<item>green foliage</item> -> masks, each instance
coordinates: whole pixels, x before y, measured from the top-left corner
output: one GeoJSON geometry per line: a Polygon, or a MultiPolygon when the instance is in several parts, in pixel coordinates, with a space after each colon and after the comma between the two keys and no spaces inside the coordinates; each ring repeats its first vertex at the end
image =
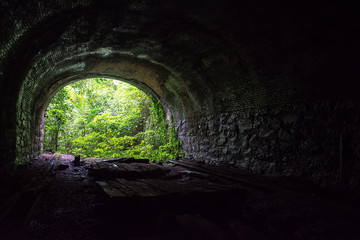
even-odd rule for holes
{"type": "Polygon", "coordinates": [[[65,125],[69,119],[69,115],[68,113],[71,106],[70,105],[69,101],[67,101],[69,97],[67,89],[61,89],[55,96],[50,103],[48,109],[47,114],[46,112],[47,123],[45,127],[45,131],[47,132],[45,140],[46,146],[49,149],[56,151],[58,150],[58,140],[59,134],[64,133],[65,129],[65,125]]]}
{"type": "Polygon", "coordinates": [[[172,121],[167,122],[161,104],[152,98],[147,97],[143,92],[128,84],[113,80],[103,79],[92,79],[84,81],[79,81],[67,86],[56,94],[49,105],[47,111],[45,139],[45,150],[51,149],[61,153],[70,152],[84,156],[101,157],[126,157],[149,158],[154,161],[164,161],[182,156],[181,145],[172,121]]]}

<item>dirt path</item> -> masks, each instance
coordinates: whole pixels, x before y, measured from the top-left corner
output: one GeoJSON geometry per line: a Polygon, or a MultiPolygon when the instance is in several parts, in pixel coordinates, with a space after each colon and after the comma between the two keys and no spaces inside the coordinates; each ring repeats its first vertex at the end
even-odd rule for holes
{"type": "MultiPolygon", "coordinates": [[[[153,201],[130,198],[116,199],[110,197],[98,186],[93,178],[88,174],[89,164],[85,161],[79,166],[75,166],[72,162],[75,156],[65,155],[44,154],[27,164],[21,167],[15,175],[8,176],[10,189],[15,189],[7,193],[8,199],[15,199],[13,205],[1,201],[1,205],[13,207],[7,217],[0,220],[0,239],[13,240],[98,240],[127,239],[138,240],[197,239],[210,240],[224,239],[228,240],[243,239],[296,239],[300,240],[311,239],[359,239],[360,231],[358,219],[349,218],[346,214],[340,215],[330,208],[321,211],[304,205],[299,205],[303,199],[295,203],[270,192],[254,191],[248,189],[244,205],[234,203],[242,208],[240,214],[224,214],[232,206],[213,206],[210,199],[202,198],[198,199],[204,206],[202,213],[199,209],[192,210],[181,208],[183,202],[179,198],[166,203],[169,198],[157,198],[153,201]],[[163,209],[164,204],[171,208],[163,209]]],[[[178,181],[188,181],[189,174],[188,170],[177,167],[171,167],[171,174],[175,175],[184,170],[186,176],[178,181]]],[[[204,181],[211,181],[208,176],[204,181]]],[[[215,182],[222,181],[215,178],[215,182]]],[[[2,186],[6,189],[6,182],[2,186]]],[[[4,215],[0,210],[0,217],[4,215]]],[[[232,200],[232,195],[227,198],[232,200]]]]}

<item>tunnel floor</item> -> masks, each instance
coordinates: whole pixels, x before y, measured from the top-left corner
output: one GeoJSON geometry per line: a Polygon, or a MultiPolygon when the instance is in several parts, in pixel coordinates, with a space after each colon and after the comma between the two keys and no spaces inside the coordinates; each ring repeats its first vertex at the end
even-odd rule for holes
{"type": "MultiPolygon", "coordinates": [[[[149,189],[135,196],[112,196],[101,187],[101,183],[114,181],[107,173],[100,175],[89,174],[93,161],[89,159],[78,166],[73,164],[74,155],[65,155],[44,154],[21,166],[3,180],[1,200],[0,239],[158,239],[359,239],[360,233],[357,203],[354,199],[348,198],[340,202],[325,192],[321,194],[303,183],[265,179],[253,176],[237,171],[218,168],[211,168],[186,161],[176,164],[165,164],[160,167],[167,170],[164,176],[156,176],[157,181],[167,181],[170,194],[154,195],[149,194],[149,189]],[[199,190],[186,194],[175,191],[172,183],[179,183],[186,188],[199,190]],[[205,191],[200,186],[206,186],[217,191],[205,191]],[[144,192],[148,193],[145,197],[144,192]]],[[[121,181],[136,183],[133,178],[121,181]]],[[[146,183],[156,177],[148,176],[146,183]]]]}

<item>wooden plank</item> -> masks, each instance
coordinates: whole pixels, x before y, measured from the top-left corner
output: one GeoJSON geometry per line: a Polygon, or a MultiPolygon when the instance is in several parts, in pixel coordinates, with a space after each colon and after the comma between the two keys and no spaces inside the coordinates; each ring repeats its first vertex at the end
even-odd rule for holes
{"type": "Polygon", "coordinates": [[[163,167],[153,163],[149,164],[141,163],[125,163],[111,162],[113,163],[105,162],[99,162],[97,167],[95,164],[88,172],[93,175],[96,179],[101,180],[119,178],[129,178],[133,179],[140,178],[155,178],[160,177],[166,174],[169,169],[163,167]]]}
{"type": "Polygon", "coordinates": [[[116,165],[117,169],[118,167],[117,171],[127,171],[127,168],[126,168],[122,166],[126,164],[119,164],[114,162],[113,164],[116,165]]]}
{"type": "Polygon", "coordinates": [[[298,185],[284,179],[278,179],[262,176],[254,176],[248,173],[238,170],[227,169],[205,165],[200,166],[191,162],[186,161],[184,162],[169,160],[171,163],[191,169],[204,172],[219,177],[237,182],[242,185],[243,188],[255,189],[272,194],[273,197],[283,200],[285,199],[301,205],[307,205],[312,207],[316,206],[320,208],[324,208],[337,209],[338,212],[356,216],[360,213],[360,210],[340,203],[335,202],[330,199],[327,199],[325,190],[316,190],[312,187],[301,184],[299,188],[298,185]],[[315,193],[321,193],[316,195],[315,193]]]}
{"type": "Polygon", "coordinates": [[[98,169],[104,169],[108,168],[109,164],[107,163],[101,162],[97,162],[98,169]]]}
{"type": "Polygon", "coordinates": [[[160,182],[160,183],[154,179],[142,179],[142,182],[148,185],[152,188],[156,189],[164,194],[168,194],[175,191],[174,190],[174,189],[168,186],[172,183],[168,182],[167,186],[164,186],[164,184],[160,182]]]}
{"type": "Polygon", "coordinates": [[[127,188],[128,190],[129,191],[133,193],[132,196],[141,196],[141,191],[132,185],[131,182],[124,179],[116,179],[112,181],[117,182],[118,186],[121,186],[123,188],[127,188]]]}
{"type": "Polygon", "coordinates": [[[128,157],[130,158],[120,158],[106,159],[98,161],[99,162],[106,162],[113,163],[111,162],[126,163],[149,163],[149,159],[136,159],[132,157],[128,157]]]}
{"type": "Polygon", "coordinates": [[[139,164],[137,164],[137,168],[138,168],[143,171],[148,171],[151,167],[152,164],[151,163],[147,165],[139,164]]]}
{"type": "Polygon", "coordinates": [[[207,185],[194,181],[192,181],[190,187],[191,185],[190,190],[190,191],[195,192],[214,192],[219,189],[217,189],[211,188],[207,185]]]}
{"type": "Polygon", "coordinates": [[[163,195],[168,193],[168,191],[160,187],[158,186],[160,185],[154,184],[149,181],[151,179],[138,179],[136,180],[146,185],[150,188],[159,193],[159,195],[163,195]]]}
{"type": "Polygon", "coordinates": [[[283,179],[280,180],[262,176],[254,176],[249,173],[244,172],[243,170],[233,169],[227,169],[215,166],[205,165],[200,166],[190,161],[186,161],[182,162],[170,160],[169,162],[174,163],[174,164],[198,171],[207,173],[212,175],[244,184],[256,189],[269,192],[270,191],[275,192],[279,191],[286,192],[292,188],[298,190],[302,189],[303,192],[313,192],[309,189],[309,185],[307,188],[303,184],[299,188],[297,184],[291,183],[283,179]]]}
{"type": "Polygon", "coordinates": [[[160,165],[153,163],[151,163],[147,165],[140,165],[142,166],[148,168],[146,169],[157,170],[167,171],[169,170],[160,165]]]}
{"type": "Polygon", "coordinates": [[[157,189],[155,189],[150,186],[145,182],[147,181],[143,182],[139,181],[135,181],[135,184],[146,191],[152,194],[152,196],[158,196],[163,195],[163,193],[157,189]]]}
{"type": "Polygon", "coordinates": [[[129,172],[134,172],[132,173],[136,172],[134,173],[146,172],[144,171],[143,171],[135,166],[137,165],[133,163],[131,165],[131,163],[129,164],[117,164],[120,165],[129,172]]]}
{"type": "Polygon", "coordinates": [[[165,180],[153,179],[149,179],[147,180],[143,180],[143,181],[152,187],[156,188],[168,194],[173,193],[179,193],[188,194],[188,193],[184,187],[184,183],[179,181],[173,180],[165,180]]]}
{"type": "Polygon", "coordinates": [[[134,191],[136,196],[147,197],[151,197],[156,196],[159,194],[155,192],[150,190],[149,188],[144,187],[142,183],[141,182],[133,181],[128,181],[124,179],[116,179],[116,180],[119,184],[127,187],[133,191],[134,191]]]}
{"type": "Polygon", "coordinates": [[[188,163],[170,160],[168,161],[177,165],[185,167],[191,169],[206,173],[219,177],[233,181],[245,183],[253,188],[263,190],[269,190],[269,189],[263,186],[264,182],[254,178],[250,179],[245,176],[237,176],[223,170],[215,169],[211,169],[207,167],[203,166],[196,166],[198,165],[188,163]]]}
{"type": "Polygon", "coordinates": [[[187,184],[184,185],[188,191],[193,192],[213,192],[222,191],[222,192],[226,191],[230,191],[235,190],[244,191],[243,188],[241,188],[237,186],[232,185],[216,184],[208,182],[194,181],[192,181],[187,184]]]}
{"type": "Polygon", "coordinates": [[[129,171],[129,168],[126,166],[129,164],[114,163],[114,166],[115,164],[118,168],[118,171],[129,171]]]}
{"type": "Polygon", "coordinates": [[[114,197],[127,197],[129,196],[120,191],[116,188],[115,188],[105,181],[96,181],[102,188],[109,196],[114,197]]]}
{"type": "Polygon", "coordinates": [[[122,183],[115,180],[108,180],[107,183],[113,187],[124,193],[126,196],[130,196],[131,197],[137,195],[137,192],[134,192],[133,189],[130,188],[126,185],[122,183]]]}
{"type": "Polygon", "coordinates": [[[228,190],[237,190],[241,194],[244,190],[238,188],[232,187],[228,187],[225,185],[209,185],[205,183],[194,181],[187,182],[175,180],[146,179],[129,180],[118,178],[113,180],[101,181],[97,181],[107,194],[113,197],[156,197],[165,196],[171,194],[190,195],[194,193],[200,193],[209,194],[218,192],[221,194],[227,192],[232,193],[228,190]]]}
{"type": "Polygon", "coordinates": [[[131,163],[126,165],[128,165],[128,166],[134,170],[134,171],[139,172],[151,171],[152,170],[148,167],[147,166],[149,165],[150,167],[150,164],[146,164],[147,165],[141,164],[131,163]]]}

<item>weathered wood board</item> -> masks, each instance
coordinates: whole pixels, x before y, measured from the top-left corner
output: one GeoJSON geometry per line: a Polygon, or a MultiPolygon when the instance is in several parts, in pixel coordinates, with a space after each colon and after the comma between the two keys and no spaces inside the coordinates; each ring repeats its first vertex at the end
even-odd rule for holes
{"type": "Polygon", "coordinates": [[[239,213],[246,197],[246,191],[240,187],[235,185],[224,185],[201,181],[192,180],[190,181],[185,181],[177,179],[141,179],[129,180],[117,178],[112,180],[107,180],[97,181],[105,193],[109,196],[108,200],[112,202],[112,206],[111,211],[117,214],[125,214],[127,213],[131,216],[148,212],[161,212],[166,211],[182,213],[195,213],[219,212],[219,214],[226,214],[239,213]]]}
{"type": "Polygon", "coordinates": [[[96,179],[101,180],[119,178],[133,179],[142,178],[155,178],[160,177],[166,174],[170,170],[160,165],[153,163],[129,163],[109,162],[104,162],[102,161],[98,162],[94,162],[91,166],[88,173],[96,179]]]}
{"type": "Polygon", "coordinates": [[[143,158],[145,159],[140,159],[132,157],[128,157],[126,158],[118,158],[106,159],[98,161],[99,162],[110,162],[127,163],[149,163],[149,159],[143,158]]]}
{"type": "Polygon", "coordinates": [[[97,181],[97,182],[103,189],[105,193],[111,197],[152,197],[165,196],[171,194],[180,194],[184,195],[198,193],[210,193],[221,192],[240,191],[244,191],[236,185],[226,185],[209,183],[205,182],[195,181],[168,180],[156,179],[143,179],[129,180],[117,178],[113,180],[109,180],[97,181]]]}

